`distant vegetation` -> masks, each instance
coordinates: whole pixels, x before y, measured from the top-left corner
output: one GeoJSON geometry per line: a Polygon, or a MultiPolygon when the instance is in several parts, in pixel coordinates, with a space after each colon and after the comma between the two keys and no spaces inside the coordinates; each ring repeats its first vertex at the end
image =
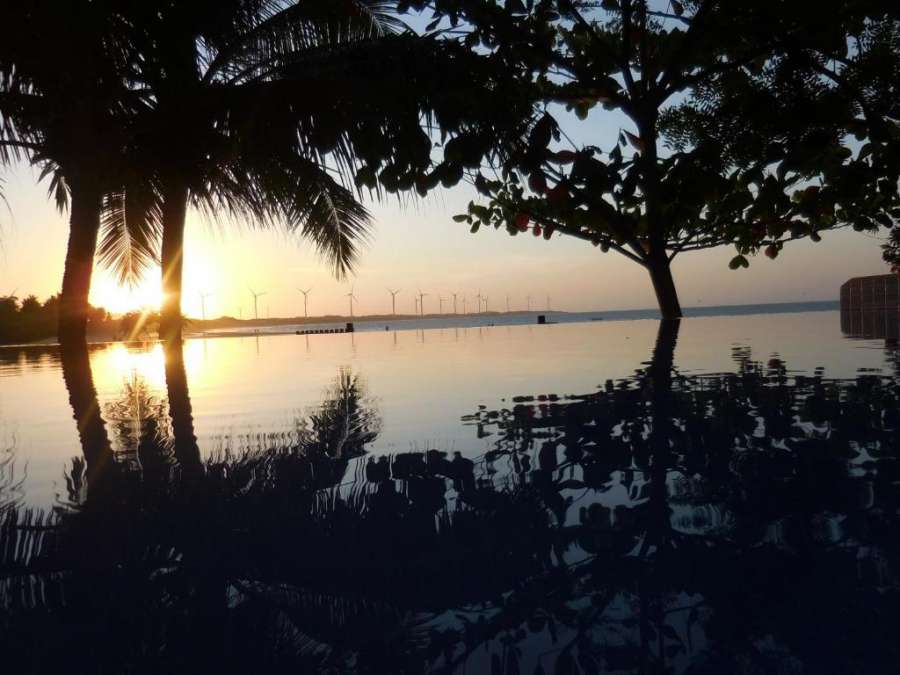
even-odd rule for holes
{"type": "MultiPolygon", "coordinates": [[[[42,303],[35,295],[30,295],[21,300],[15,296],[0,297],[0,344],[9,344],[31,342],[50,338],[56,335],[58,316],[59,296],[53,295],[42,303]]],[[[88,307],[88,324],[106,323],[110,320],[109,313],[103,308],[88,307]]]]}
{"type": "MultiPolygon", "coordinates": [[[[47,340],[56,336],[59,312],[59,295],[54,295],[42,302],[34,295],[30,295],[21,300],[15,296],[0,296],[0,344],[17,344],[47,340]]],[[[106,339],[132,339],[145,335],[158,324],[158,316],[154,313],[131,312],[114,318],[105,308],[89,306],[87,316],[87,334],[96,337],[102,337],[106,339]]]]}

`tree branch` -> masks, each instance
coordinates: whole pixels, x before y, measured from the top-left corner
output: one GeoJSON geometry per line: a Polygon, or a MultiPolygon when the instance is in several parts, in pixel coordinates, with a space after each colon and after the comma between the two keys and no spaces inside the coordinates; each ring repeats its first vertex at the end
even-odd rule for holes
{"type": "Polygon", "coordinates": [[[646,15],[657,17],[675,20],[683,23],[688,26],[692,25],[691,24],[691,19],[686,17],[661,11],[654,11],[648,10],[646,15]]]}
{"type": "Polygon", "coordinates": [[[692,18],[683,20],[688,24],[688,29],[685,33],[678,48],[672,58],[669,66],[663,74],[657,86],[662,90],[666,90],[669,82],[680,70],[685,55],[689,47],[697,37],[697,32],[701,29],[704,18],[712,9],[715,4],[716,0],[705,0],[692,18]]]}
{"type": "Polygon", "coordinates": [[[623,27],[623,47],[622,62],[620,65],[629,95],[632,100],[636,98],[635,93],[635,83],[630,69],[632,40],[631,32],[631,13],[632,9],[631,0],[622,0],[621,12],[623,27]]]}

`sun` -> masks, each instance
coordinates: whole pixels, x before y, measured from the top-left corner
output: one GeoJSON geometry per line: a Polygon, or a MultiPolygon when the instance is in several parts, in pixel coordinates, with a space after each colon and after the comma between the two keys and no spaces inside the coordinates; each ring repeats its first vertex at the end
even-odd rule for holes
{"type": "Polygon", "coordinates": [[[146,309],[158,310],[161,302],[160,277],[158,269],[148,271],[136,286],[130,287],[126,284],[122,284],[107,270],[99,267],[95,268],[89,301],[94,306],[103,308],[113,314],[119,314],[146,309]]]}
{"type": "MultiPolygon", "coordinates": [[[[113,314],[123,314],[128,312],[146,310],[159,311],[162,299],[160,271],[158,265],[148,269],[136,285],[120,284],[117,278],[109,271],[100,266],[95,266],[89,302],[94,306],[102,307],[113,314]]],[[[196,245],[186,249],[183,272],[182,293],[182,310],[185,315],[199,318],[201,314],[200,294],[207,294],[206,305],[207,315],[211,316],[222,304],[221,292],[217,266],[213,263],[204,245],[196,245]]]]}

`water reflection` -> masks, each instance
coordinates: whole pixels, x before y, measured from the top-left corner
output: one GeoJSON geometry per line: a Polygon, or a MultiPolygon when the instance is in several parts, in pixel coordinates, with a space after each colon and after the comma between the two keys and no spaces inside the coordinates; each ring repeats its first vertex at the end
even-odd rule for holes
{"type": "Polygon", "coordinates": [[[165,377],[172,431],[175,458],[184,471],[195,473],[201,469],[200,453],[194,431],[192,411],[185,370],[182,344],[165,343],[165,377]]]}
{"type": "Polygon", "coordinates": [[[28,367],[38,368],[47,363],[51,363],[59,358],[57,354],[57,348],[53,346],[38,345],[36,346],[8,347],[0,348],[0,370],[24,369],[28,367]]]}
{"type": "Polygon", "coordinates": [[[52,669],[116,672],[248,671],[574,673],[892,673],[899,656],[898,545],[897,380],[867,372],[850,381],[795,374],[777,356],[758,363],[748,349],[734,348],[732,373],[685,376],[673,366],[679,323],[661,323],[651,358],[632,378],[608,382],[593,394],[522,396],[500,411],[481,407],[463,420],[491,447],[475,460],[441,450],[376,457],[366,455],[382,424],[356,375],[343,369],[320,407],[297,419],[291,431],[228,440],[205,461],[198,453],[181,349],[166,352],[166,399],[158,398],[136,377],[100,415],[86,354],[64,356],[66,382],[82,445],[88,488],[72,463],[70,502],[48,513],[9,507],[0,531],[0,645],[8,662],[39,672],[52,669]]]}
{"type": "Polygon", "coordinates": [[[900,336],[900,308],[889,311],[868,309],[870,310],[845,311],[841,312],[841,330],[848,336],[873,339],[897,340],[900,336]]]}
{"type": "Polygon", "coordinates": [[[112,449],[108,438],[104,421],[101,415],[86,345],[82,343],[60,346],[60,356],[65,384],[82,449],[83,456],[89,481],[98,480],[108,469],[112,460],[112,449]]]}

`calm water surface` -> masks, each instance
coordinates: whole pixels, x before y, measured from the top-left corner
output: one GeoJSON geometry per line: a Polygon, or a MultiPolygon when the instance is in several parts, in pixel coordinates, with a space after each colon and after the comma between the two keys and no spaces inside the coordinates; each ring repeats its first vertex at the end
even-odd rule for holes
{"type": "MultiPolygon", "coordinates": [[[[552,394],[585,394],[595,391],[607,381],[630,377],[649,360],[656,337],[656,321],[619,321],[543,326],[502,326],[437,330],[303,336],[285,335],[187,341],[183,354],[196,437],[205,456],[243,436],[289,432],[310,408],[320,405],[339,373],[345,370],[358,377],[382,421],[380,434],[366,449],[377,454],[436,448],[476,456],[490,445],[460,420],[482,406],[501,408],[514,396],[552,394]]],[[[697,318],[682,322],[674,361],[681,374],[733,372],[735,348],[747,349],[756,360],[782,359],[792,372],[812,374],[821,367],[830,378],[853,378],[861,369],[891,373],[881,341],[854,341],[842,337],[838,312],[697,318]]],[[[48,505],[60,494],[62,468],[80,448],[57,348],[0,349],[0,446],[15,457],[22,479],[21,488],[30,504],[48,505]]],[[[166,398],[164,356],[161,344],[134,347],[119,344],[90,348],[91,369],[101,411],[120,400],[137,381],[158,401],[166,398]]]]}
{"type": "Polygon", "coordinates": [[[202,667],[228,671],[579,673],[882,673],[896,670],[900,562],[897,358],[884,340],[851,340],[842,336],[837,311],[691,319],[676,324],[630,321],[325,335],[189,340],[181,350],[113,345],[61,356],[55,348],[0,351],[0,645],[38,672],[72,666],[70,652],[108,633],[114,645],[78,662],[85,672],[180,672],[202,667]]]}

